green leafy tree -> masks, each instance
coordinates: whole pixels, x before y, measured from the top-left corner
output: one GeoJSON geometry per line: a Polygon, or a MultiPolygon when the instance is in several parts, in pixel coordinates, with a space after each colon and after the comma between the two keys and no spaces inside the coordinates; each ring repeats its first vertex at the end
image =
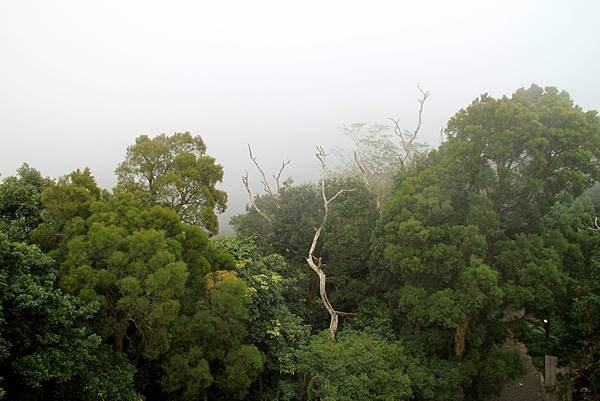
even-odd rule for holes
{"type": "Polygon", "coordinates": [[[71,400],[133,400],[138,398],[133,389],[134,368],[123,358],[102,346],[100,337],[92,333],[86,325],[98,307],[93,304],[88,304],[55,288],[54,284],[56,273],[51,259],[32,246],[10,242],[0,234],[0,369],[3,391],[9,400],[40,400],[57,398],[71,400]]]}
{"type": "Polygon", "coordinates": [[[320,327],[325,323],[322,314],[316,311],[322,308],[318,303],[318,284],[314,277],[307,272],[305,259],[307,250],[311,243],[315,228],[320,222],[323,204],[316,187],[310,184],[293,186],[289,182],[282,190],[278,199],[274,195],[268,194],[256,197],[254,201],[261,211],[271,217],[269,221],[251,206],[247,206],[247,212],[233,217],[231,222],[238,236],[246,238],[253,238],[259,254],[264,255],[276,254],[283,256],[287,264],[287,272],[286,277],[294,283],[285,290],[285,299],[291,311],[313,326],[320,327]]]}
{"type": "Polygon", "coordinates": [[[593,223],[598,212],[590,196],[586,193],[576,198],[566,196],[554,205],[544,219],[546,241],[558,255],[560,270],[565,277],[563,287],[553,292],[555,306],[546,313],[548,324],[532,323],[526,326],[523,336],[527,341],[531,354],[540,359],[546,354],[550,353],[559,357],[559,364],[571,366],[571,372],[566,381],[563,381],[561,391],[574,391],[575,397],[586,400],[596,399],[600,394],[600,366],[597,362],[599,353],[600,329],[597,317],[600,311],[600,235],[593,223]]]}
{"type": "Polygon", "coordinates": [[[288,288],[293,288],[294,277],[288,278],[287,264],[281,256],[273,254],[248,264],[238,271],[240,278],[246,282],[251,300],[249,306],[250,317],[248,321],[249,338],[264,354],[266,358],[266,372],[258,388],[255,389],[256,398],[263,400],[276,398],[281,391],[281,386],[295,371],[297,363],[295,352],[310,336],[310,326],[306,325],[299,316],[291,312],[284,295],[288,288]]]}
{"type": "Polygon", "coordinates": [[[90,216],[92,203],[101,198],[102,193],[89,169],[87,167],[82,171],[78,169],[54,182],[49,182],[41,194],[42,214],[42,222],[31,232],[31,240],[43,250],[50,253],[53,257],[60,257],[57,252],[64,241],[72,235],[71,231],[80,230],[83,221],[90,216]]]}
{"type": "MultiPolygon", "coordinates": [[[[231,219],[237,234],[247,238],[255,238],[255,243],[260,254],[276,253],[285,257],[288,267],[289,277],[295,277],[295,282],[307,290],[299,293],[298,288],[291,288],[289,294],[294,294],[296,300],[305,299],[309,302],[303,307],[290,305],[293,311],[320,328],[323,323],[312,304],[318,302],[318,284],[311,275],[306,275],[305,256],[323,212],[323,201],[318,189],[313,185],[293,186],[288,182],[277,200],[271,195],[257,196],[254,201],[261,211],[269,216],[270,220],[266,219],[250,205],[245,213],[231,219]]],[[[379,214],[367,191],[358,180],[350,178],[337,178],[328,183],[328,191],[334,193],[344,188],[355,188],[352,192],[345,193],[343,197],[336,199],[336,207],[331,209],[318,251],[328,261],[326,269],[331,288],[330,297],[342,309],[353,310],[363,297],[371,291],[367,283],[369,267],[371,234],[376,224],[379,214]]]]}
{"type": "Polygon", "coordinates": [[[223,168],[215,163],[215,159],[206,154],[206,146],[200,136],[193,136],[188,132],[168,136],[163,134],[153,138],[143,135],[138,137],[135,144],[128,148],[125,159],[116,169],[120,189],[133,192],[138,191],[151,202],[173,208],[182,218],[185,223],[200,226],[215,235],[218,230],[218,223],[216,214],[225,211],[227,196],[224,191],[216,189],[216,184],[223,180],[223,168]]]}
{"type": "Polygon", "coordinates": [[[104,336],[113,338],[115,349],[120,352],[128,345],[124,343],[127,337],[140,336],[143,354],[151,358],[156,357],[168,350],[171,338],[169,328],[182,310],[182,304],[202,292],[204,276],[214,269],[209,262],[208,237],[200,228],[182,224],[176,212],[165,207],[145,205],[131,194],[119,193],[106,199],[92,203],[90,216],[84,221],[76,218],[79,232],[71,231],[72,238],[65,242],[65,258],[61,266],[61,284],[66,290],[87,300],[99,302],[102,307],[98,320],[98,328],[104,336]]]}
{"type": "Polygon", "coordinates": [[[470,105],[456,114],[448,123],[447,131],[448,141],[462,144],[462,156],[465,167],[470,169],[473,178],[486,176],[489,182],[485,187],[505,228],[511,233],[540,231],[541,218],[554,204],[562,193],[578,196],[595,181],[600,180],[600,165],[596,162],[600,156],[600,119],[595,111],[584,111],[573,103],[568,93],[549,87],[544,89],[533,84],[529,89],[519,89],[510,97],[495,99],[486,94],[477,99],[470,105]]]}
{"type": "Polygon", "coordinates": [[[48,182],[38,171],[24,163],[17,171],[17,177],[6,177],[0,185],[0,231],[6,233],[11,240],[16,241],[27,241],[31,232],[34,229],[42,222],[42,215],[41,194],[45,186],[48,182]]]}
{"type": "Polygon", "coordinates": [[[288,262],[301,264],[305,264],[306,250],[312,240],[314,233],[314,228],[319,224],[323,206],[319,191],[314,185],[310,184],[295,186],[289,184],[281,190],[280,198],[276,200],[275,195],[266,194],[255,198],[255,203],[264,213],[270,217],[269,221],[249,205],[245,214],[236,215],[230,220],[238,235],[249,237],[256,237],[259,251],[263,254],[277,253],[283,256],[288,262]]]}
{"type": "Polygon", "coordinates": [[[273,254],[261,258],[253,238],[227,237],[218,237],[211,240],[212,246],[230,250],[236,259],[236,273],[246,284],[250,302],[248,306],[249,316],[247,324],[248,340],[259,348],[264,355],[265,369],[262,373],[259,382],[254,384],[247,400],[266,400],[281,399],[287,391],[297,365],[296,350],[310,338],[310,326],[303,323],[302,319],[291,311],[290,306],[297,304],[298,300],[293,298],[300,280],[281,255],[273,254]]]}
{"type": "Polygon", "coordinates": [[[450,343],[454,354],[465,367],[465,397],[482,397],[503,380],[508,379],[509,370],[502,370],[508,375],[491,375],[484,380],[486,357],[507,334],[506,309],[523,308],[524,314],[541,320],[558,311],[557,300],[564,299],[566,279],[560,241],[544,232],[544,217],[558,200],[565,196],[579,196],[598,179],[600,167],[597,163],[600,150],[600,120],[594,112],[584,112],[572,102],[568,95],[553,88],[542,89],[534,85],[528,89],[520,89],[509,98],[494,99],[484,94],[450,120],[447,127],[448,140],[441,147],[398,176],[395,192],[383,208],[374,245],[373,280],[384,292],[397,329],[403,336],[412,333],[426,336],[431,354],[450,359],[450,343]]]}
{"type": "Polygon", "coordinates": [[[136,386],[146,399],[217,399],[224,394],[231,399],[243,397],[262,369],[264,361],[259,349],[246,343],[249,300],[244,282],[226,270],[234,267],[235,260],[226,252],[220,252],[209,245],[208,235],[199,226],[184,224],[175,209],[146,203],[137,195],[118,189],[114,194],[88,189],[90,181],[71,174],[70,179],[60,182],[45,194],[50,199],[44,212],[49,230],[40,233],[59,231],[59,240],[47,243],[56,247],[50,250],[60,261],[60,285],[65,291],[100,307],[91,324],[104,340],[111,343],[118,355],[125,356],[137,366],[136,386]],[[67,203],[60,203],[57,199],[68,199],[67,203]]]}
{"type": "Polygon", "coordinates": [[[350,331],[341,331],[334,343],[326,332],[314,336],[308,345],[299,351],[299,359],[298,374],[300,378],[300,399],[332,401],[409,400],[413,398],[412,385],[409,371],[414,363],[399,343],[387,342],[372,336],[350,331]]]}
{"type": "Polygon", "coordinates": [[[328,184],[332,194],[343,188],[353,188],[353,191],[345,193],[343,197],[337,199],[329,217],[323,235],[322,255],[324,259],[328,261],[326,265],[330,296],[334,304],[342,310],[355,311],[366,297],[372,295],[373,289],[369,286],[368,278],[371,255],[371,244],[372,234],[379,217],[379,212],[370,198],[368,191],[355,179],[337,179],[328,184]]]}
{"type": "Polygon", "coordinates": [[[200,301],[200,305],[193,313],[182,315],[176,320],[174,328],[174,340],[163,366],[164,375],[161,380],[164,389],[174,399],[195,400],[201,397],[205,399],[243,399],[263,369],[264,357],[257,347],[246,343],[247,332],[244,324],[248,316],[248,305],[247,289],[243,281],[239,280],[233,272],[221,271],[209,274],[206,278],[206,296],[200,301]]]}
{"type": "Polygon", "coordinates": [[[481,218],[487,215],[480,209],[484,206],[480,200],[474,200],[472,204],[452,203],[452,195],[460,197],[458,193],[453,194],[450,188],[442,188],[448,181],[436,171],[407,181],[387,204],[382,220],[385,243],[383,254],[386,262],[373,272],[379,281],[389,289],[387,294],[399,321],[406,327],[407,322],[417,334],[427,328],[451,332],[454,354],[461,359],[465,351],[468,331],[497,310],[503,299],[503,292],[499,284],[498,273],[484,261],[488,250],[486,239],[478,226],[485,227],[494,221],[481,218]],[[471,221],[460,221],[460,216],[473,214],[471,221]]]}

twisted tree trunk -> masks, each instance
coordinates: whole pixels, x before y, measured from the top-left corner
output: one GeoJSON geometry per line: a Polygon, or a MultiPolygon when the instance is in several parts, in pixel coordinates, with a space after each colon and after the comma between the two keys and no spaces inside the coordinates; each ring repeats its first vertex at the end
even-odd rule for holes
{"type": "Polygon", "coordinates": [[[321,189],[321,193],[324,205],[324,211],[321,223],[315,230],[315,234],[308,253],[307,262],[311,268],[316,273],[319,278],[319,292],[325,308],[330,316],[330,332],[331,336],[335,341],[335,337],[339,323],[339,317],[351,315],[351,313],[336,311],[328,299],[326,285],[326,276],[322,269],[323,265],[322,259],[314,256],[315,249],[326,222],[329,212],[330,203],[340,195],[351,190],[343,189],[339,191],[332,197],[328,199],[325,190],[326,166],[326,155],[322,147],[317,147],[317,157],[321,164],[322,170],[320,183],[321,189]]]}

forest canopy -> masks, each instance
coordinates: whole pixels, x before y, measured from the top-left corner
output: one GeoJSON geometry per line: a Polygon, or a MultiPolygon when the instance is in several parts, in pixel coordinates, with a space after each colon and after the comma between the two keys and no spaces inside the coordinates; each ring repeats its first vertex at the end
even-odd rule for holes
{"type": "Polygon", "coordinates": [[[525,375],[524,355],[510,344],[523,344],[537,369],[543,371],[544,355],[558,356],[559,365],[569,370],[550,391],[584,400],[600,399],[600,116],[577,106],[566,92],[534,85],[498,99],[484,93],[448,120],[442,145],[430,150],[418,141],[423,109],[430,92],[421,91],[419,121],[416,130],[402,130],[398,123],[364,131],[363,124],[350,125],[345,133],[354,139],[350,164],[337,169],[330,165],[327,151],[319,146],[315,163],[323,168],[319,182],[296,184],[287,176],[286,161],[270,182],[251,149],[248,164],[257,168],[264,182],[252,187],[247,174],[242,181],[249,195],[247,209],[230,220],[236,234],[220,237],[217,215],[226,209],[228,195],[218,188],[224,169],[209,153],[202,138],[189,132],[137,137],[116,169],[118,184],[111,190],[99,187],[91,170],[83,167],[53,180],[26,163],[0,184],[0,400],[197,400],[300,401],[485,400],[498,395],[506,384],[525,375]]]}

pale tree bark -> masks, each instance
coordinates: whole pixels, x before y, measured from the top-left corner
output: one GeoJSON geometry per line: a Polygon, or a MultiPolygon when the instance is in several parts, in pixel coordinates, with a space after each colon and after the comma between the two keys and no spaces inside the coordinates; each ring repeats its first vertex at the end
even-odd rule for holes
{"type": "MultiPolygon", "coordinates": [[[[377,177],[377,174],[369,168],[365,162],[367,158],[363,153],[363,150],[361,144],[361,132],[367,123],[355,123],[348,127],[344,126],[342,128],[344,132],[354,143],[354,148],[353,155],[354,163],[358,169],[362,181],[377,209],[381,209],[381,201],[382,195],[381,184],[381,177],[377,177]]],[[[369,128],[370,133],[379,133],[389,128],[389,127],[382,125],[374,125],[369,128]]]]}
{"type": "Polygon", "coordinates": [[[328,217],[331,203],[339,196],[346,192],[352,191],[352,189],[342,189],[330,198],[327,197],[325,188],[326,174],[326,154],[322,147],[317,147],[317,151],[316,155],[321,165],[322,169],[320,183],[321,195],[323,200],[324,208],[323,216],[320,225],[315,230],[315,234],[309,249],[308,255],[306,260],[311,268],[317,275],[319,279],[319,290],[321,298],[325,308],[330,316],[330,334],[334,341],[339,323],[339,317],[351,315],[351,313],[343,312],[335,310],[328,298],[326,284],[326,275],[323,270],[324,264],[321,257],[316,257],[314,253],[328,217]]]}
{"type": "Polygon", "coordinates": [[[246,171],[244,176],[242,176],[242,182],[244,185],[248,194],[250,203],[253,208],[255,209],[258,214],[264,218],[270,223],[272,223],[272,219],[259,208],[256,204],[250,188],[249,183],[248,172],[246,171]]]}
{"type": "MultiPolygon", "coordinates": [[[[382,182],[385,180],[382,176],[378,176],[381,172],[377,173],[370,170],[368,164],[361,151],[361,144],[360,131],[364,127],[364,123],[353,124],[351,128],[347,129],[347,133],[353,140],[355,147],[353,154],[355,163],[358,168],[361,179],[365,187],[369,193],[378,210],[381,210],[384,194],[382,182]]],[[[412,163],[415,157],[417,148],[415,142],[423,124],[423,112],[426,101],[430,97],[430,92],[422,90],[418,84],[417,87],[421,95],[417,100],[419,105],[417,124],[416,128],[412,131],[400,128],[400,118],[389,118],[393,123],[395,136],[399,139],[401,151],[400,165],[406,165],[412,163]]],[[[376,126],[377,130],[386,129],[389,127],[383,126],[376,126]]]]}
{"type": "MultiPolygon", "coordinates": [[[[261,181],[264,191],[275,199],[277,208],[281,208],[281,176],[285,168],[290,164],[290,160],[284,160],[277,174],[273,174],[272,176],[275,182],[275,192],[272,190],[264,171],[260,166],[256,158],[253,153],[250,145],[248,145],[249,156],[261,176],[261,181]]],[[[249,197],[250,204],[256,211],[258,213],[269,222],[272,223],[272,218],[257,206],[255,201],[255,197],[252,193],[249,183],[249,176],[247,170],[242,177],[242,181],[249,197]]]]}
{"type": "Polygon", "coordinates": [[[419,104],[417,127],[412,131],[401,128],[399,124],[399,118],[389,118],[394,124],[394,132],[399,139],[404,152],[403,159],[403,164],[410,164],[414,160],[415,154],[415,141],[422,126],[422,116],[425,102],[430,95],[430,91],[423,91],[418,84],[417,88],[421,94],[421,97],[417,99],[419,104]]]}

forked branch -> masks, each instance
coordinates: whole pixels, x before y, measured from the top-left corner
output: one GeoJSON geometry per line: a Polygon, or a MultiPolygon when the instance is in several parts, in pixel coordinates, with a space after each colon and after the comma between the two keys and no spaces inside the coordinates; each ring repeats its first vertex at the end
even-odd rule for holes
{"type": "Polygon", "coordinates": [[[388,119],[394,123],[394,131],[400,140],[404,153],[403,160],[403,164],[409,163],[414,160],[415,150],[414,142],[417,137],[422,126],[422,119],[424,104],[430,95],[430,91],[424,91],[417,84],[417,88],[421,94],[421,97],[417,99],[419,105],[417,127],[412,131],[400,128],[399,118],[390,118],[388,119]]]}
{"type": "Polygon", "coordinates": [[[281,193],[281,188],[280,183],[281,175],[284,170],[286,166],[290,164],[290,160],[286,161],[284,160],[282,163],[281,167],[277,175],[273,174],[273,177],[275,181],[276,185],[277,196],[278,202],[278,207],[280,206],[279,202],[281,193]]]}
{"type": "MultiPolygon", "coordinates": [[[[370,196],[378,209],[381,210],[384,194],[384,190],[379,184],[383,184],[383,177],[377,176],[382,172],[371,171],[369,164],[366,160],[361,149],[361,130],[365,125],[365,123],[356,123],[344,128],[346,135],[350,136],[354,143],[355,147],[353,154],[355,163],[358,168],[361,179],[370,196]]],[[[405,165],[413,162],[418,146],[415,142],[423,124],[423,112],[425,104],[430,95],[430,91],[425,91],[418,85],[416,86],[421,95],[417,100],[419,104],[417,123],[416,127],[412,131],[400,128],[400,118],[388,118],[392,121],[395,135],[399,140],[401,149],[400,164],[405,165]]],[[[379,125],[373,127],[377,130],[387,129],[388,127],[379,125]]]]}
{"type": "Polygon", "coordinates": [[[245,175],[242,176],[242,181],[245,187],[248,194],[250,203],[251,205],[256,211],[258,213],[270,223],[272,223],[272,219],[267,215],[257,206],[253,195],[252,194],[249,184],[248,176],[248,172],[247,171],[246,170],[245,175]]]}
{"type": "MultiPolygon", "coordinates": [[[[353,153],[354,160],[359,170],[361,178],[370,196],[376,205],[377,209],[381,209],[381,195],[375,188],[373,184],[373,174],[365,165],[363,155],[361,149],[361,130],[367,124],[363,123],[354,123],[350,128],[344,127],[345,133],[351,138],[354,143],[355,149],[353,153]]],[[[384,126],[377,126],[378,131],[385,128],[384,126]]]]}
{"type": "Polygon", "coordinates": [[[354,159],[360,172],[361,177],[366,188],[374,202],[378,210],[382,209],[381,208],[381,203],[380,194],[375,189],[371,183],[370,174],[360,159],[357,150],[354,153],[354,159]]]}
{"type": "MultiPolygon", "coordinates": [[[[283,161],[278,173],[272,175],[275,181],[276,187],[276,192],[273,192],[264,172],[253,153],[250,145],[248,143],[248,149],[250,158],[261,176],[261,183],[265,192],[266,193],[274,198],[276,202],[277,208],[281,208],[281,184],[280,182],[282,174],[285,168],[290,164],[290,160],[286,161],[283,161]]],[[[255,201],[255,197],[252,193],[249,182],[249,176],[247,170],[242,177],[242,182],[248,194],[251,206],[264,218],[269,222],[272,223],[272,218],[268,216],[265,212],[258,207],[255,201]]]]}
{"type": "Polygon", "coordinates": [[[250,158],[261,175],[262,179],[261,182],[263,186],[265,192],[271,195],[274,195],[269,185],[268,181],[264,172],[257,161],[256,157],[253,155],[252,150],[250,145],[248,143],[248,149],[250,158]]]}

